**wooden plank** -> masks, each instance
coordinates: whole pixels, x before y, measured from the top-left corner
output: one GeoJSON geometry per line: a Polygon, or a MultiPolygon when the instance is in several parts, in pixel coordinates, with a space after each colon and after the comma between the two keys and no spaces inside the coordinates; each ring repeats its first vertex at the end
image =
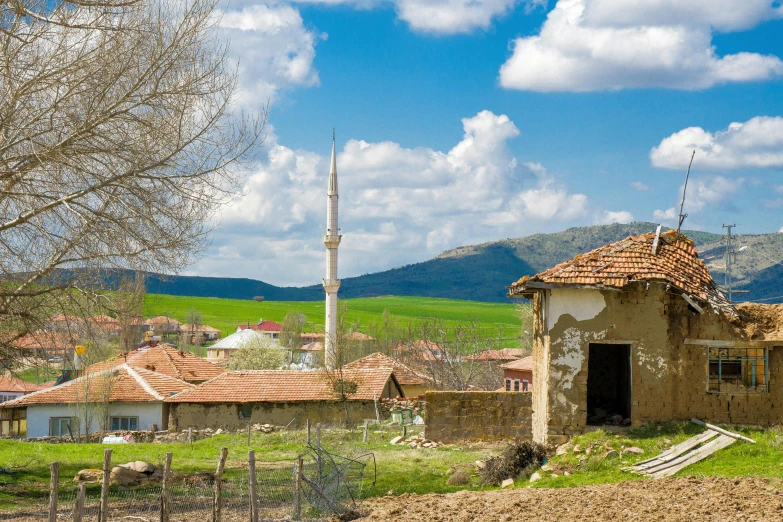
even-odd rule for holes
{"type": "Polygon", "coordinates": [[[778,346],[783,346],[783,341],[779,340],[720,340],[704,339],[686,338],[682,343],[686,345],[703,346],[718,348],[760,348],[778,346]]]}
{"type": "Polygon", "coordinates": [[[703,314],[703,309],[697,304],[693,298],[685,293],[680,294],[686,302],[695,309],[698,313],[703,314]]]}
{"type": "Polygon", "coordinates": [[[662,227],[662,225],[658,225],[656,230],[656,234],[653,242],[651,251],[651,255],[655,256],[657,253],[662,227]]]}
{"type": "Polygon", "coordinates": [[[721,439],[722,435],[718,435],[718,437],[707,443],[689,452],[684,452],[676,457],[665,462],[655,464],[654,466],[649,467],[643,471],[643,474],[651,475],[651,476],[661,471],[670,467],[675,466],[687,460],[705,448],[711,448],[717,441],[721,439]]]}
{"type": "Polygon", "coordinates": [[[693,437],[681,443],[676,445],[657,456],[637,463],[630,468],[638,471],[652,467],[676,458],[685,452],[690,450],[706,442],[719,434],[711,430],[707,430],[701,434],[693,437]]]}
{"type": "Polygon", "coordinates": [[[706,458],[712,454],[736,442],[738,440],[724,435],[720,435],[717,439],[700,448],[694,452],[684,461],[674,466],[669,467],[656,473],[651,475],[654,478],[661,478],[670,476],[690,465],[706,458]]]}
{"type": "Polygon", "coordinates": [[[716,426],[709,424],[698,419],[692,418],[690,421],[696,424],[707,427],[709,429],[727,436],[740,440],[754,444],[757,443],[752,439],[748,438],[736,433],[728,431],[716,426]]]}

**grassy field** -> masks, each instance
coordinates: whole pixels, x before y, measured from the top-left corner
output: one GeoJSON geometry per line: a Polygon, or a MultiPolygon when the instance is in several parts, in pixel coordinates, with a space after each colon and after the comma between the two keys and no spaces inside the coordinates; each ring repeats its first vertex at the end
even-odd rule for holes
{"type": "MultiPolygon", "coordinates": [[[[653,457],[669,447],[704,431],[700,426],[692,423],[679,423],[673,422],[657,426],[653,425],[621,434],[614,434],[601,430],[575,437],[570,446],[580,445],[580,452],[570,451],[564,455],[553,457],[549,462],[550,471],[541,473],[544,478],[534,483],[536,487],[572,487],[591,484],[613,483],[629,480],[647,480],[640,476],[621,471],[622,467],[653,457]],[[629,455],[616,458],[604,458],[611,449],[621,452],[623,448],[632,446],[643,448],[644,455],[629,455]],[[587,448],[591,449],[588,455],[587,448]]],[[[724,427],[755,440],[756,445],[739,441],[703,460],[680,471],[676,476],[713,476],[733,478],[745,476],[756,476],[772,478],[783,478],[783,429],[755,430],[739,427],[724,427]]]]}
{"type": "MultiPolygon", "coordinates": [[[[373,452],[376,458],[378,472],[376,485],[371,495],[433,492],[446,493],[466,488],[445,484],[455,468],[470,470],[475,460],[483,458],[493,448],[489,446],[457,447],[443,447],[436,449],[411,449],[406,446],[388,444],[390,439],[399,434],[399,428],[387,429],[381,433],[370,431],[367,443],[362,443],[362,430],[347,431],[342,429],[322,430],[322,445],[333,453],[350,456],[373,452]]],[[[173,452],[173,472],[181,474],[213,471],[222,446],[229,448],[226,478],[246,473],[248,449],[255,449],[259,468],[291,467],[299,455],[306,450],[306,431],[297,430],[269,434],[253,433],[249,448],[246,435],[219,435],[190,444],[139,444],[110,446],[113,450],[112,463],[119,464],[142,459],[157,465],[162,462],[166,452],[173,452]]],[[[12,471],[11,475],[0,473],[0,509],[12,509],[37,503],[42,505],[48,496],[49,462],[56,461],[60,463],[62,491],[72,491],[76,484],[70,480],[81,469],[101,467],[104,444],[53,444],[0,440],[0,466],[12,471]]],[[[487,489],[474,479],[470,487],[474,489],[487,489]]]]}
{"type": "MultiPolygon", "coordinates": [[[[489,332],[495,333],[499,327],[509,336],[517,336],[520,324],[519,314],[515,304],[478,302],[446,299],[413,297],[378,297],[341,300],[347,306],[346,317],[349,322],[359,321],[360,329],[365,330],[373,322],[379,321],[384,310],[400,319],[438,318],[448,323],[475,320],[489,332]]],[[[261,318],[281,322],[289,311],[304,313],[313,331],[321,331],[324,321],[324,302],[277,302],[271,301],[259,302],[248,300],[174,296],[155,294],[146,295],[144,316],[166,315],[184,322],[190,308],[200,311],[204,324],[220,329],[224,336],[234,332],[238,324],[256,322],[261,318]]]]}

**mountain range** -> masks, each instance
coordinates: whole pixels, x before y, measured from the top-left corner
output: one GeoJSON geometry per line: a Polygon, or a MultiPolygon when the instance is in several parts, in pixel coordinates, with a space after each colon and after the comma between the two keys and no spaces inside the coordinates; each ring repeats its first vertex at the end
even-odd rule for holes
{"type": "MultiPolygon", "coordinates": [[[[532,275],[583,253],[630,236],[654,231],[657,225],[649,222],[571,228],[561,232],[506,239],[449,250],[430,260],[376,273],[343,279],[339,295],[344,298],[390,295],[436,297],[495,302],[506,302],[505,287],[525,275],[532,275]]],[[[259,280],[236,278],[183,276],[147,274],[147,292],[161,294],[249,299],[259,296],[272,301],[313,301],[323,299],[323,289],[320,284],[303,287],[278,287],[259,280]]],[[[783,295],[783,233],[736,236],[735,249],[747,247],[737,254],[732,276],[732,288],[747,291],[733,295],[736,301],[765,299],[783,295]]],[[[725,237],[718,234],[696,231],[683,231],[694,243],[716,281],[725,285],[725,237]]]]}

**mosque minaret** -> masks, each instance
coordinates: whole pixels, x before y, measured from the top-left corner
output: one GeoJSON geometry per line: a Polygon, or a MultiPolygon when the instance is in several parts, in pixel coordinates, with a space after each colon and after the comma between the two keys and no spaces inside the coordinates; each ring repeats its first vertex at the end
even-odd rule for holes
{"type": "Polygon", "coordinates": [[[338,220],[338,188],[336,166],[335,137],[333,132],[331,163],[328,185],[327,198],[327,230],[323,240],[326,247],[326,277],[322,280],[326,295],[324,360],[327,368],[335,368],[337,359],[337,295],[340,285],[340,281],[337,277],[338,263],[338,249],[342,237],[339,233],[338,220]]]}

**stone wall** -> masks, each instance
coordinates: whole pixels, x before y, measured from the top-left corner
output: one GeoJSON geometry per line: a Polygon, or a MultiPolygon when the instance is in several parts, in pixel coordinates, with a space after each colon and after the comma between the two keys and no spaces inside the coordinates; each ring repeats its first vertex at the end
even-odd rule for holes
{"type": "MultiPolygon", "coordinates": [[[[309,418],[311,424],[344,425],[346,416],[343,403],[336,401],[306,402],[230,404],[226,403],[205,404],[199,403],[170,403],[169,431],[178,431],[189,428],[235,430],[245,427],[249,424],[270,424],[276,426],[287,426],[291,428],[300,428],[305,426],[309,418]],[[250,407],[250,417],[244,416],[243,408],[250,407]]],[[[348,401],[348,411],[351,424],[358,425],[366,419],[376,419],[374,401],[348,401]]]]}
{"type": "Polygon", "coordinates": [[[531,429],[532,399],[531,393],[513,392],[489,392],[467,391],[465,392],[426,392],[425,397],[425,438],[445,443],[474,440],[530,439],[532,435],[531,429]]]}

